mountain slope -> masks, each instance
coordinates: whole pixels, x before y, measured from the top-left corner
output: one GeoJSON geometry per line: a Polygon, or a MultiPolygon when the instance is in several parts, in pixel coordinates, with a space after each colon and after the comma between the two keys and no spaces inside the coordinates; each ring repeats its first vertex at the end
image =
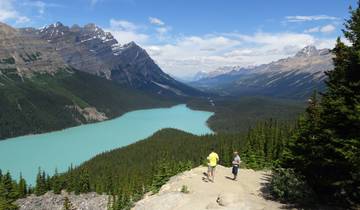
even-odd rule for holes
{"type": "Polygon", "coordinates": [[[56,75],[42,75],[38,74],[30,78],[26,78],[22,81],[17,81],[6,78],[0,76],[0,112],[0,139],[22,135],[46,132],[74,126],[86,123],[100,121],[115,117],[132,110],[139,109],[165,106],[169,106],[176,103],[155,95],[146,94],[133,89],[126,88],[104,79],[78,71],[70,70],[58,72],[56,75]]]}
{"type": "Polygon", "coordinates": [[[105,32],[99,27],[94,24],[88,24],[82,27],[75,25],[71,27],[65,26],[59,22],[50,25],[39,30],[30,28],[21,30],[23,34],[31,34],[47,41],[50,45],[54,47],[68,65],[81,71],[100,76],[126,86],[147,91],[161,95],[174,95],[179,96],[202,95],[203,93],[182,83],[177,81],[162,71],[154,61],[149,56],[146,51],[133,42],[124,45],[120,45],[109,32],[105,32]]]}
{"type": "Polygon", "coordinates": [[[329,50],[325,49],[319,50],[312,46],[308,46],[298,52],[295,56],[270,63],[250,68],[238,68],[227,73],[219,75],[214,77],[209,75],[203,79],[191,83],[192,86],[205,90],[215,92],[222,95],[258,95],[273,96],[300,99],[308,96],[316,89],[321,91],[324,87],[325,71],[331,70],[333,68],[332,59],[332,55],[329,50]]]}
{"type": "Polygon", "coordinates": [[[51,74],[63,68],[66,68],[66,65],[62,58],[56,53],[54,48],[45,42],[28,34],[24,34],[17,30],[7,25],[0,22],[0,75],[20,79],[23,77],[28,77],[35,73],[47,73],[51,74]]]}

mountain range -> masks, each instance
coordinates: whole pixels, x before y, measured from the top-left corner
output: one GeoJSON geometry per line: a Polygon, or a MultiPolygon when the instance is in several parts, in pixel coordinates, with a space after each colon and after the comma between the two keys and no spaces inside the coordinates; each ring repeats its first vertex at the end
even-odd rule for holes
{"type": "Polygon", "coordinates": [[[78,70],[105,78],[111,80],[128,87],[144,90],[162,95],[176,95],[180,96],[201,95],[201,92],[178,81],[162,71],[159,67],[151,58],[146,51],[133,42],[122,45],[118,43],[111,33],[106,32],[94,24],[87,24],[82,27],[78,25],[74,25],[70,27],[66,26],[59,22],[49,25],[40,29],[28,28],[20,29],[21,33],[35,37],[45,41],[59,54],[67,65],[78,70]]]}
{"type": "Polygon", "coordinates": [[[204,91],[208,91],[223,95],[231,96],[252,95],[274,96],[299,99],[307,97],[315,90],[323,91],[326,76],[325,72],[333,68],[332,58],[333,56],[329,49],[318,49],[314,46],[307,46],[291,57],[258,66],[246,68],[236,67],[225,67],[206,74],[202,73],[198,75],[199,79],[189,83],[191,85],[204,91]]]}

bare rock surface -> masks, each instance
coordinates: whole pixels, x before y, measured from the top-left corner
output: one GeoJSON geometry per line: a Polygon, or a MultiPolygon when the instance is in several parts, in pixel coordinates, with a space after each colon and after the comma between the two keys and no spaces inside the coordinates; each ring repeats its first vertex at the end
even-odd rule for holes
{"type": "MultiPolygon", "coordinates": [[[[82,109],[82,108],[76,105],[69,105],[65,107],[68,109],[73,110],[74,110],[83,116],[87,122],[94,122],[107,120],[108,118],[105,113],[101,112],[100,112],[94,107],[86,107],[82,109]]],[[[83,122],[79,119],[76,120],[80,123],[83,122]]],[[[76,116],[73,117],[76,119],[76,116]]]]}
{"type": "Polygon", "coordinates": [[[29,34],[21,33],[20,31],[0,22],[0,70],[1,74],[11,77],[13,73],[22,76],[29,76],[34,73],[46,73],[53,74],[60,70],[68,67],[60,55],[56,52],[54,47],[50,45],[45,41],[40,39],[41,38],[29,34]]]}
{"type": "Polygon", "coordinates": [[[208,182],[204,174],[208,168],[204,167],[199,167],[175,176],[170,179],[168,183],[163,186],[157,194],[148,196],[136,203],[133,210],[201,210],[210,209],[233,210],[264,210],[283,209],[284,205],[280,203],[268,200],[263,197],[260,190],[262,186],[267,181],[268,172],[245,169],[241,169],[237,181],[231,180],[231,168],[227,168],[222,166],[217,166],[216,173],[215,182],[208,182]],[[187,186],[189,193],[181,193],[182,186],[187,186]]]}
{"type": "Polygon", "coordinates": [[[28,198],[20,199],[15,203],[20,207],[19,210],[62,210],[64,202],[65,197],[68,197],[74,208],[78,210],[106,210],[108,203],[108,195],[99,195],[96,193],[90,193],[78,195],[73,194],[69,193],[63,191],[62,193],[58,195],[51,192],[49,192],[41,196],[37,196],[33,195],[26,197],[28,198]]]}

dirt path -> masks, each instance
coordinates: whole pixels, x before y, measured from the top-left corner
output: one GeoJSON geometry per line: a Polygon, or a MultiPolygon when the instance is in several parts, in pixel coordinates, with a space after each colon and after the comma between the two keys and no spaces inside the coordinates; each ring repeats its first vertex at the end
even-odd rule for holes
{"type": "Polygon", "coordinates": [[[255,171],[247,169],[241,169],[237,181],[229,179],[232,175],[231,172],[231,168],[227,168],[219,165],[216,169],[216,175],[214,183],[206,181],[203,173],[206,172],[206,167],[199,167],[171,178],[169,182],[163,186],[158,194],[146,197],[143,200],[139,201],[133,209],[136,210],[192,210],[215,209],[237,210],[278,209],[283,209],[284,206],[280,203],[264,199],[261,195],[261,190],[262,184],[266,182],[268,175],[266,172],[260,171],[255,171]],[[180,193],[181,189],[184,185],[188,187],[190,193],[180,193]]]}

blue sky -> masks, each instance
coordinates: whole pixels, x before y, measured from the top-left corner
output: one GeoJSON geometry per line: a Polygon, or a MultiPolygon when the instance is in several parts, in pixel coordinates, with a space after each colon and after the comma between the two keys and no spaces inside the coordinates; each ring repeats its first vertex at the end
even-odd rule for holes
{"type": "Polygon", "coordinates": [[[341,35],[343,19],[348,18],[348,6],[356,4],[356,0],[303,0],[299,1],[285,0],[274,0],[270,1],[258,0],[64,0],[60,1],[50,0],[0,0],[0,21],[5,22],[15,27],[22,27],[26,26],[39,27],[59,21],[67,25],[77,24],[83,25],[90,22],[97,24],[114,35],[121,44],[131,41],[135,41],[147,50],[152,57],[166,72],[183,77],[194,74],[198,71],[212,71],[219,67],[237,65],[242,66],[257,65],[293,55],[300,49],[307,45],[314,45],[320,48],[331,48],[337,36],[341,35]]]}

